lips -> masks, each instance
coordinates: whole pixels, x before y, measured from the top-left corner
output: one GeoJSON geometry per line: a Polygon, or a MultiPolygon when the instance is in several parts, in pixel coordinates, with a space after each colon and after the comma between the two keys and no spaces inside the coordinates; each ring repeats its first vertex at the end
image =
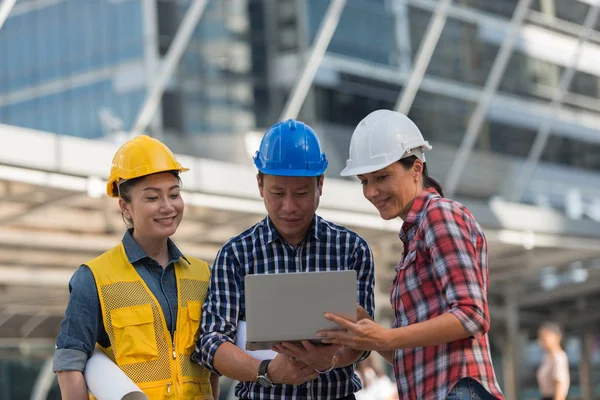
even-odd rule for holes
{"type": "Polygon", "coordinates": [[[373,203],[377,209],[380,209],[384,207],[387,203],[389,199],[388,197],[387,199],[381,200],[373,201],[373,203]]]}
{"type": "Polygon", "coordinates": [[[281,220],[287,223],[295,223],[301,220],[298,218],[281,218],[281,220]]]}
{"type": "Polygon", "coordinates": [[[160,224],[165,225],[169,225],[173,223],[176,217],[177,216],[171,216],[173,217],[158,218],[154,219],[154,221],[160,224]]]}

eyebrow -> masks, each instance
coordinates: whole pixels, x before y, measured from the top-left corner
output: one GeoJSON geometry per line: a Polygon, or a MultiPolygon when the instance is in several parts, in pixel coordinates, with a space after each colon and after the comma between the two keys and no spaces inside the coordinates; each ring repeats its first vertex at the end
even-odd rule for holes
{"type": "MultiPolygon", "coordinates": [[[[161,189],[160,188],[152,187],[147,187],[141,190],[144,191],[159,191],[160,193],[161,189]]],[[[173,189],[178,188],[181,186],[177,184],[172,186],[168,189],[169,191],[173,189]]]]}
{"type": "MultiPolygon", "coordinates": [[[[295,191],[301,190],[305,190],[307,189],[309,185],[307,184],[306,184],[299,187],[292,189],[295,191]]],[[[270,188],[271,191],[281,191],[285,190],[285,188],[277,186],[270,188]]]]}

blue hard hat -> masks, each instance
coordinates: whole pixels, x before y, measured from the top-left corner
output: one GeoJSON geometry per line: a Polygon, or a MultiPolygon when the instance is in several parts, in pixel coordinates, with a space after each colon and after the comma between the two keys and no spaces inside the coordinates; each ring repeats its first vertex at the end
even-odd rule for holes
{"type": "Polygon", "coordinates": [[[322,150],[318,137],[312,128],[300,121],[291,119],[275,124],[267,131],[254,158],[254,163],[258,170],[265,174],[283,176],[321,176],[329,165],[325,154],[322,150]]]}

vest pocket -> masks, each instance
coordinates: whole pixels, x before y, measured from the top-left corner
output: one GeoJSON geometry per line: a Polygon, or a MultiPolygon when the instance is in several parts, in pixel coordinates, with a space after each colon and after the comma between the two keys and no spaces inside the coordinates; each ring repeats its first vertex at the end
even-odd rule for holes
{"type": "Polygon", "coordinates": [[[186,341],[185,346],[186,354],[191,354],[194,349],[196,341],[198,337],[197,333],[198,333],[201,316],[202,303],[199,301],[187,301],[187,312],[188,310],[186,321],[186,341]]]}
{"type": "Polygon", "coordinates": [[[111,320],[115,338],[114,349],[115,357],[117,364],[122,365],[150,361],[158,358],[158,352],[154,324],[154,318],[152,306],[149,304],[120,308],[111,310],[111,320]]]}

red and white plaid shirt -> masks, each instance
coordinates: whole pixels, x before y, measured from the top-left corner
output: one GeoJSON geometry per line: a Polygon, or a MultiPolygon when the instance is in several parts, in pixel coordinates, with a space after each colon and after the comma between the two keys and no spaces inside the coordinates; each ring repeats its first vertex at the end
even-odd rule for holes
{"type": "Polygon", "coordinates": [[[426,189],[415,200],[399,234],[404,246],[403,260],[396,267],[397,274],[392,284],[391,301],[395,314],[394,328],[426,321],[448,312],[453,313],[471,334],[468,338],[436,346],[394,350],[394,370],[401,399],[445,399],[452,388],[461,378],[470,377],[481,383],[488,391],[499,399],[503,398],[492,364],[488,341],[489,315],[487,301],[488,279],[487,246],[485,237],[479,225],[469,211],[460,203],[440,197],[435,189],[426,189]]]}

